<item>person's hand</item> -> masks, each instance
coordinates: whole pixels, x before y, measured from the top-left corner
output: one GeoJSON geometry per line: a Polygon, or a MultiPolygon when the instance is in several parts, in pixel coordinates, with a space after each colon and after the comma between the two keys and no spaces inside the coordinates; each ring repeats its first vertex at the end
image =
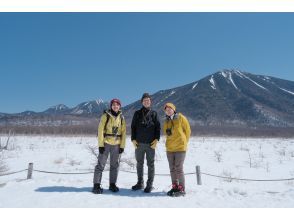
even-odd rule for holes
{"type": "Polygon", "coordinates": [[[136,150],[138,146],[138,142],[135,140],[132,141],[132,142],[135,148],[136,150]]]}
{"type": "Polygon", "coordinates": [[[104,153],[105,149],[104,147],[99,147],[99,153],[102,154],[104,153]]]}
{"type": "Polygon", "coordinates": [[[154,149],[156,148],[158,141],[156,138],[151,144],[151,148],[154,149]]]}
{"type": "Polygon", "coordinates": [[[122,154],[124,152],[124,148],[119,148],[119,154],[122,154]]]}

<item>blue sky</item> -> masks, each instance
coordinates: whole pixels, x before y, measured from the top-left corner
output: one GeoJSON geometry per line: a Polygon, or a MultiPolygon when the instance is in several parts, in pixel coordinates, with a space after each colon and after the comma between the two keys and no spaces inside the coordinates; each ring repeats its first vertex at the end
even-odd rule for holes
{"type": "Polygon", "coordinates": [[[294,42],[294,13],[0,13],[0,100],[0,112],[14,113],[27,110],[42,111],[53,105],[62,103],[72,107],[84,101],[99,99],[108,100],[114,97],[120,98],[124,104],[128,104],[140,98],[142,93],[146,91],[153,93],[162,89],[166,89],[190,83],[218,70],[235,68],[258,74],[269,75],[294,81],[294,42]]]}

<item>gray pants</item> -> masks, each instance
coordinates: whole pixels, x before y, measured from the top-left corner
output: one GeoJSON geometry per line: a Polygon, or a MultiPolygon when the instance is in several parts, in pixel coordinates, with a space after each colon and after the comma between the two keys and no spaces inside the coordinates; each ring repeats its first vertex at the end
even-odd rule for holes
{"type": "Polygon", "coordinates": [[[120,158],[119,150],[119,146],[117,145],[113,146],[111,145],[105,144],[105,150],[103,154],[99,154],[98,159],[98,163],[95,167],[93,183],[101,183],[102,175],[102,173],[105,167],[109,155],[110,153],[110,168],[109,179],[109,183],[116,183],[117,181],[120,158]]]}
{"type": "Polygon", "coordinates": [[[144,182],[144,177],[143,179],[144,173],[144,165],[145,153],[146,155],[148,170],[148,177],[147,184],[148,186],[152,186],[153,185],[155,170],[154,162],[155,158],[155,150],[151,148],[150,144],[147,144],[139,143],[139,145],[135,151],[135,155],[137,163],[137,170],[138,182],[144,182]]]}
{"type": "Polygon", "coordinates": [[[179,184],[183,186],[185,189],[185,178],[183,169],[184,159],[185,161],[186,152],[167,152],[167,157],[169,164],[170,171],[172,183],[175,184],[179,184]]]}

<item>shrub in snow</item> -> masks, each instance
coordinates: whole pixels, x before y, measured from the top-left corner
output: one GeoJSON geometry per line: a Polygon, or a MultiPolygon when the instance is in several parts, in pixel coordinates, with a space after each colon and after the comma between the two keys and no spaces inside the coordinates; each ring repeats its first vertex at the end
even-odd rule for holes
{"type": "Polygon", "coordinates": [[[279,155],[284,157],[285,155],[286,157],[286,150],[287,149],[283,148],[281,149],[278,151],[277,151],[279,155]]]}
{"type": "Polygon", "coordinates": [[[64,158],[59,158],[55,160],[54,159],[54,164],[62,164],[64,160],[64,158]]]}
{"type": "Polygon", "coordinates": [[[86,148],[90,154],[92,154],[98,161],[99,151],[99,150],[97,146],[87,145],[86,148]]]}
{"type": "Polygon", "coordinates": [[[269,174],[270,170],[270,165],[268,161],[266,164],[266,170],[269,174]]]}
{"type": "Polygon", "coordinates": [[[135,161],[133,159],[129,158],[121,158],[120,161],[120,166],[127,166],[127,169],[133,169],[131,170],[135,169],[136,165],[135,161]]]}
{"type": "Polygon", "coordinates": [[[264,161],[265,157],[266,156],[262,153],[264,152],[259,152],[259,156],[262,162],[264,161]]]}
{"type": "Polygon", "coordinates": [[[8,169],[5,163],[4,158],[2,154],[0,154],[0,173],[3,173],[7,171],[8,169]]]}
{"type": "Polygon", "coordinates": [[[81,161],[78,161],[73,159],[69,159],[69,165],[73,166],[80,165],[81,165],[81,161]]]}
{"type": "Polygon", "coordinates": [[[248,154],[248,162],[251,169],[252,167],[252,156],[249,149],[246,150],[248,154]]]}
{"type": "Polygon", "coordinates": [[[228,178],[224,178],[223,181],[228,182],[232,182],[233,181],[232,176],[233,178],[232,173],[232,172],[225,170],[224,170],[221,175],[222,176],[226,177],[228,178]]]}
{"type": "Polygon", "coordinates": [[[222,152],[220,151],[214,151],[214,155],[216,159],[217,162],[221,162],[222,160],[222,152]]]}

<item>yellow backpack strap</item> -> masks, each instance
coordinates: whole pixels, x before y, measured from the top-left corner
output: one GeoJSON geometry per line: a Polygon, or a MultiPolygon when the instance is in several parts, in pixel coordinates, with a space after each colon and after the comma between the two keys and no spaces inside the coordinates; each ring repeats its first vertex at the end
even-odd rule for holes
{"type": "Polygon", "coordinates": [[[121,126],[123,126],[124,117],[121,113],[120,115],[121,121],[121,126]]]}
{"type": "Polygon", "coordinates": [[[106,114],[106,118],[107,116],[106,121],[104,127],[104,132],[105,134],[106,130],[110,117],[110,116],[105,110],[104,114],[106,114]]]}

